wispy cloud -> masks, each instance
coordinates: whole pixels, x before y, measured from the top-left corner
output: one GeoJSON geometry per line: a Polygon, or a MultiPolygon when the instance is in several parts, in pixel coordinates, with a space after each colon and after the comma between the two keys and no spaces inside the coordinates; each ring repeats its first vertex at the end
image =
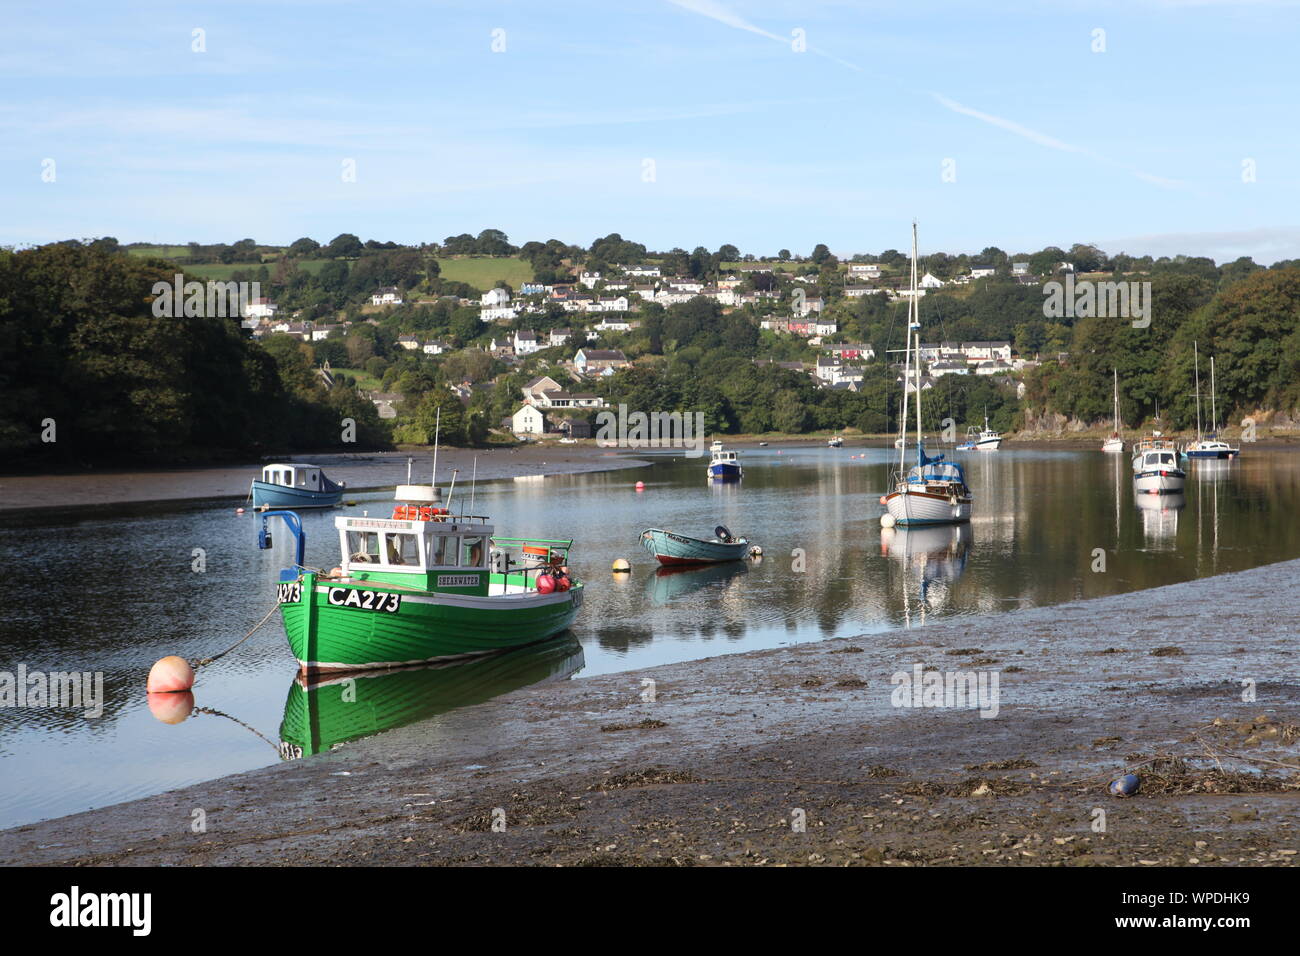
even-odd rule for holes
{"type": "Polygon", "coordinates": [[[966,106],[938,93],[930,93],[935,100],[950,111],[972,118],[1012,133],[1044,147],[1064,152],[1083,155],[1109,166],[1126,171],[1140,180],[1165,188],[1174,189],[1186,188],[1187,183],[1149,173],[1125,163],[1114,160],[1088,148],[1071,144],[1002,117],[980,111],[966,106]]]}
{"type": "MultiPolygon", "coordinates": [[[[1074,145],[1006,118],[968,107],[937,92],[930,92],[931,97],[946,109],[996,127],[1047,148],[1086,156],[1105,165],[1124,170],[1140,180],[1165,188],[1173,189],[1186,188],[1186,184],[1176,180],[1150,173],[1127,164],[1113,160],[1087,148],[1074,145]]],[[[750,22],[717,0],[667,0],[673,5],[732,27],[787,44],[790,39],[767,31],[750,22]]],[[[860,73],[862,67],[825,52],[809,47],[810,51],[860,73]]]]}
{"type": "MultiPolygon", "coordinates": [[[[732,28],[752,33],[785,45],[791,45],[793,36],[782,36],[763,29],[750,22],[716,0],[667,0],[673,5],[724,24],[732,28]]],[[[857,72],[861,72],[861,67],[814,46],[807,46],[808,51],[857,72]]]]}

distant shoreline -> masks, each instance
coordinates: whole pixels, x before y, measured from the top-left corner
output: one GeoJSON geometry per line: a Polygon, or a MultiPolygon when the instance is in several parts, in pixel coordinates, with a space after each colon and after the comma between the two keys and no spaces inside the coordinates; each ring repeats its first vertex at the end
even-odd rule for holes
{"type": "MultiPolygon", "coordinates": [[[[205,467],[99,471],[35,475],[0,475],[0,513],[70,506],[78,507],[246,497],[251,481],[260,473],[262,462],[256,461],[243,464],[205,467]]],[[[647,464],[624,451],[597,448],[592,444],[559,445],[550,443],[479,449],[445,448],[439,450],[438,482],[443,487],[450,482],[453,469],[460,469],[459,481],[468,481],[477,464],[477,477],[483,481],[538,474],[570,474],[623,469],[647,464]]],[[[433,449],[364,453],[287,456],[280,461],[306,460],[319,464],[332,479],[347,482],[350,492],[363,492],[386,486],[377,480],[381,474],[404,480],[406,459],[415,458],[415,473],[427,482],[431,468],[433,449]]]]}

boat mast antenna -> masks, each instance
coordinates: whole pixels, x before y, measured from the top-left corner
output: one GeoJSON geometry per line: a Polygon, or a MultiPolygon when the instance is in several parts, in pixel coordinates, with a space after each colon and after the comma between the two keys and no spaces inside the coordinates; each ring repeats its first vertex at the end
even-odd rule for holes
{"type": "Polygon", "coordinates": [[[471,499],[470,512],[473,513],[474,509],[477,463],[477,456],[474,456],[473,463],[473,467],[471,483],[471,499]]]}
{"type": "Polygon", "coordinates": [[[436,411],[435,428],[435,438],[433,460],[433,471],[431,481],[431,488],[433,489],[436,500],[436,475],[437,469],[438,447],[440,432],[440,414],[441,410],[440,405],[436,411]]]}
{"type": "Polygon", "coordinates": [[[458,474],[459,469],[453,469],[453,475],[450,486],[447,503],[447,508],[450,513],[452,498],[456,481],[456,477],[458,474]]]}

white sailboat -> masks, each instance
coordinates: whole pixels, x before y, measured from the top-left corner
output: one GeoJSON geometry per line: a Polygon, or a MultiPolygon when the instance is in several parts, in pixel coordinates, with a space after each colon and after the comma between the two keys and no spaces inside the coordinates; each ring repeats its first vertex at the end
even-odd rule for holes
{"type": "Polygon", "coordinates": [[[1103,442],[1102,451],[1106,453],[1123,453],[1124,445],[1120,432],[1118,389],[1117,370],[1113,370],[1114,379],[1113,396],[1113,407],[1114,421],[1112,434],[1103,442]]]}
{"type": "Polygon", "coordinates": [[[907,339],[903,385],[904,402],[902,420],[904,431],[901,437],[899,467],[891,480],[892,489],[883,497],[888,514],[882,516],[881,522],[885,527],[969,522],[973,507],[973,498],[961,464],[945,461],[943,454],[932,457],[925,455],[921,411],[922,402],[917,263],[917,228],[914,222],[911,264],[911,293],[909,297],[907,339]],[[915,467],[906,468],[906,426],[909,396],[908,383],[915,367],[916,429],[917,456],[915,467]]]}

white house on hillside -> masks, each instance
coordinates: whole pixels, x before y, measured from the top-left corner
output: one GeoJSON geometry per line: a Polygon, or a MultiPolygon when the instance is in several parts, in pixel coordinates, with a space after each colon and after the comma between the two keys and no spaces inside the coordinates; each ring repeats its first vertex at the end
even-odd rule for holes
{"type": "Polygon", "coordinates": [[[529,354],[538,351],[539,347],[539,343],[538,338],[535,332],[531,330],[521,330],[515,333],[514,344],[515,352],[520,355],[529,354]]]}
{"type": "Polygon", "coordinates": [[[539,409],[532,405],[524,404],[512,417],[512,431],[516,436],[545,434],[546,429],[546,418],[539,409]]]}
{"type": "Polygon", "coordinates": [[[371,304],[376,306],[385,305],[401,305],[404,301],[399,290],[395,287],[389,286],[379,288],[371,297],[371,304]]]}

